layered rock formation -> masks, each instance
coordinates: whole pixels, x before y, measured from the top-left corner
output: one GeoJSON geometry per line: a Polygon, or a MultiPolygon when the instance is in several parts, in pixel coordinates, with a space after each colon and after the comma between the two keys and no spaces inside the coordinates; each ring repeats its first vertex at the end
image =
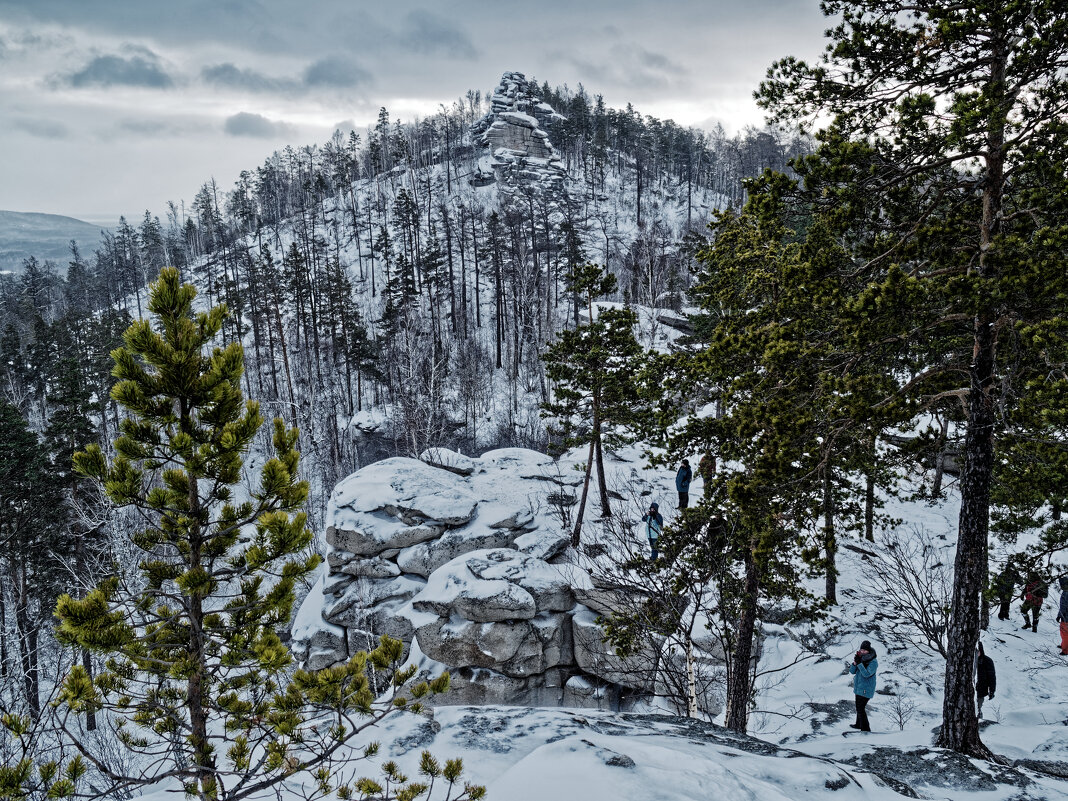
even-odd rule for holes
{"type": "Polygon", "coordinates": [[[544,192],[558,192],[563,189],[566,170],[550,139],[547,127],[564,119],[550,105],[536,100],[524,75],[517,72],[506,72],[491,98],[491,110],[472,128],[477,140],[489,150],[488,155],[481,158],[471,181],[477,187],[497,182],[507,194],[519,187],[527,187],[544,192]]]}
{"type": "Polygon", "coordinates": [[[569,537],[542,502],[548,494],[582,478],[562,472],[548,456],[520,449],[494,450],[477,459],[435,448],[420,460],[393,458],[369,466],[343,480],[333,493],[328,514],[328,572],[305,601],[294,630],[294,652],[308,667],[319,668],[341,661],[357,651],[373,647],[382,633],[404,640],[412,658],[432,669],[448,668],[454,678],[445,703],[493,703],[616,708],[623,696],[655,691],[648,657],[621,660],[603,640],[595,616],[611,610],[612,595],[593,588],[589,576],[570,562],[569,537]]]}

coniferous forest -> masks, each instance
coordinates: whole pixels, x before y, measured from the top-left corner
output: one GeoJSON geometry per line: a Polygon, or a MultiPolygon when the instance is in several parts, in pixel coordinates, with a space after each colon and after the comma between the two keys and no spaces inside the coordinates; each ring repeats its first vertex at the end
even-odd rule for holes
{"type": "MultiPolygon", "coordinates": [[[[5,734],[0,799],[133,793],[157,781],[180,781],[196,799],[252,798],[303,770],[316,778],[308,797],[414,798],[427,791],[387,762],[384,787],[366,778],[341,788],[331,760],[352,735],[449,688],[449,679],[402,667],[405,644],[391,638],[323,670],[295,669],[287,647],[290,615],[327,550],[329,494],[350,473],[380,460],[442,448],[473,456],[508,446],[568,456],[583,476],[561,517],[570,555],[603,569],[627,500],[605,466],[637,442],[654,468],[692,458],[674,518],[650,535],[653,551],[610,564],[612,591],[638,581],[641,603],[596,618],[621,660],[653,641],[678,661],[676,707],[690,717],[711,717],[698,695],[698,629],[714,630],[723,677],[723,725],[744,735],[757,712],[763,631],[820,620],[842,602],[842,547],[875,558],[876,534],[900,527],[882,508],[889,500],[942,504],[950,482],[960,505],[953,568],[926,555],[922,571],[873,575],[914,630],[910,642],[944,660],[942,715],[931,745],[993,763],[975,708],[975,656],[1001,583],[1052,587],[1068,546],[1068,393],[1068,137],[1068,11],[1058,2],[905,5],[891,0],[828,0],[830,46],[816,63],[779,59],[755,92],[770,126],[729,136],[606,106],[603,97],[508,72],[493,92],[470,91],[425,119],[398,120],[384,107],[366,130],[338,130],[326,143],[280,150],[226,188],[209,179],[191,200],[169,202],[164,217],[122,218],[100,242],[72,242],[66,264],[28,258],[18,273],[0,275],[0,693],[5,734]],[[126,716],[138,725],[100,736],[97,722],[126,716]],[[685,500],[691,478],[701,480],[701,496],[685,500]]],[[[461,785],[462,765],[423,755],[421,777],[461,785]]],[[[384,546],[367,557],[389,580],[402,574],[384,546]]],[[[482,798],[483,787],[466,784],[456,799],[482,798]]]]}

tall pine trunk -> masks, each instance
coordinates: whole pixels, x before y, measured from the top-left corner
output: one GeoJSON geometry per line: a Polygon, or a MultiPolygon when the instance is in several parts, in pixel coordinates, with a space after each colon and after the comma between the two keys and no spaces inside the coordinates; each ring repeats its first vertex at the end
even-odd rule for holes
{"type": "Polygon", "coordinates": [[[825,599],[832,604],[837,604],[836,589],[837,583],[836,552],[837,548],[835,527],[834,510],[833,478],[829,459],[825,467],[823,479],[823,504],[824,520],[823,541],[825,557],[825,599]]]}
{"type": "Polygon", "coordinates": [[[758,572],[754,552],[756,545],[755,540],[751,540],[746,551],[745,562],[745,581],[734,651],[731,657],[731,670],[728,683],[725,727],[739,733],[746,733],[751,693],[751,668],[759,591],[758,572]]]}
{"type": "MultiPolygon", "coordinates": [[[[989,301],[975,316],[973,326],[973,346],[964,451],[964,463],[960,481],[961,504],[950,623],[948,633],[949,653],[946,664],[943,710],[943,723],[937,744],[977,758],[992,759],[993,754],[980,740],[974,700],[973,661],[979,637],[980,601],[986,574],[991,479],[994,463],[994,436],[995,414],[993,395],[996,351],[995,326],[997,311],[989,301]]],[[[992,253],[1000,227],[1005,179],[1005,119],[994,114],[987,133],[986,178],[984,182],[979,247],[979,272],[982,278],[992,278],[997,268],[992,253]]],[[[992,45],[988,86],[995,98],[995,107],[1004,108],[1008,45],[1003,35],[996,35],[992,45]]]]}

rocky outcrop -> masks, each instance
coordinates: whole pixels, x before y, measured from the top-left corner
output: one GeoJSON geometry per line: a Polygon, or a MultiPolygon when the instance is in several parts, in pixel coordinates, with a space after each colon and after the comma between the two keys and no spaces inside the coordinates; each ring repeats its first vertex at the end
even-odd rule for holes
{"type": "Polygon", "coordinates": [[[543,500],[560,479],[558,465],[547,456],[523,449],[501,449],[472,458],[439,448],[425,451],[422,460],[391,458],[366,467],[343,480],[333,492],[327,516],[327,571],[304,602],[293,631],[293,651],[306,666],[317,669],[346,659],[357,651],[374,648],[383,633],[403,641],[410,656],[432,672],[448,668],[454,681],[443,703],[567,705],[617,710],[625,696],[656,692],[657,654],[643,651],[622,659],[604,639],[596,617],[633,603],[616,588],[594,587],[588,574],[571,563],[570,536],[543,500]]]}
{"type": "Polygon", "coordinates": [[[488,154],[480,159],[470,182],[477,187],[497,182],[507,195],[519,187],[529,187],[542,192],[557,193],[563,189],[567,171],[550,140],[549,127],[564,118],[546,103],[537,101],[530,85],[522,73],[506,72],[491,98],[491,110],[472,128],[477,141],[488,149],[488,154]]]}

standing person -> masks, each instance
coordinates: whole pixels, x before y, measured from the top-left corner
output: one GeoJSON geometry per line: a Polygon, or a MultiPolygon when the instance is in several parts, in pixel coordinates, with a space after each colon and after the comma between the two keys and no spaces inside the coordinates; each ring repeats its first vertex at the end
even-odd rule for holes
{"type": "Polygon", "coordinates": [[[1015,566],[1014,559],[1010,557],[1001,573],[995,579],[992,587],[1000,605],[998,618],[1004,620],[1010,619],[1010,607],[1014,594],[1015,587],[1020,583],[1020,577],[1015,566]]]}
{"type": "Polygon", "coordinates": [[[1024,587],[1023,596],[1023,603],[1021,607],[1025,623],[1023,630],[1030,628],[1033,632],[1037,632],[1037,625],[1042,605],[1046,596],[1046,589],[1039,575],[1033,569],[1029,574],[1028,582],[1024,587]],[[1033,612],[1033,621],[1029,616],[1029,612],[1033,612]]]}
{"type": "Polygon", "coordinates": [[[1059,584],[1061,591],[1059,602],[1058,618],[1061,641],[1060,651],[1062,655],[1068,655],[1068,576],[1062,576],[1059,580],[1059,584]]]}
{"type": "Polygon", "coordinates": [[[849,672],[855,676],[853,682],[857,715],[856,720],[850,727],[861,731],[870,732],[870,726],[866,713],[867,704],[874,694],[875,690],[878,665],[875,651],[869,640],[864,640],[855,655],[852,663],[846,661],[849,672]]]}
{"type": "Polygon", "coordinates": [[[689,489],[692,478],[692,472],[688,459],[683,459],[680,467],[677,473],[675,482],[678,493],[679,501],[678,508],[681,510],[688,507],[689,497],[689,489]]]}
{"type": "Polygon", "coordinates": [[[647,513],[641,518],[646,524],[646,533],[650,544],[651,552],[651,560],[656,560],[658,555],[658,539],[663,527],[663,517],[658,510],[658,503],[652,502],[647,513]]]}
{"type": "Polygon", "coordinates": [[[978,645],[978,656],[976,666],[976,689],[978,717],[982,719],[982,706],[985,699],[993,699],[996,687],[996,673],[993,661],[986,655],[981,641],[978,645]]]}

